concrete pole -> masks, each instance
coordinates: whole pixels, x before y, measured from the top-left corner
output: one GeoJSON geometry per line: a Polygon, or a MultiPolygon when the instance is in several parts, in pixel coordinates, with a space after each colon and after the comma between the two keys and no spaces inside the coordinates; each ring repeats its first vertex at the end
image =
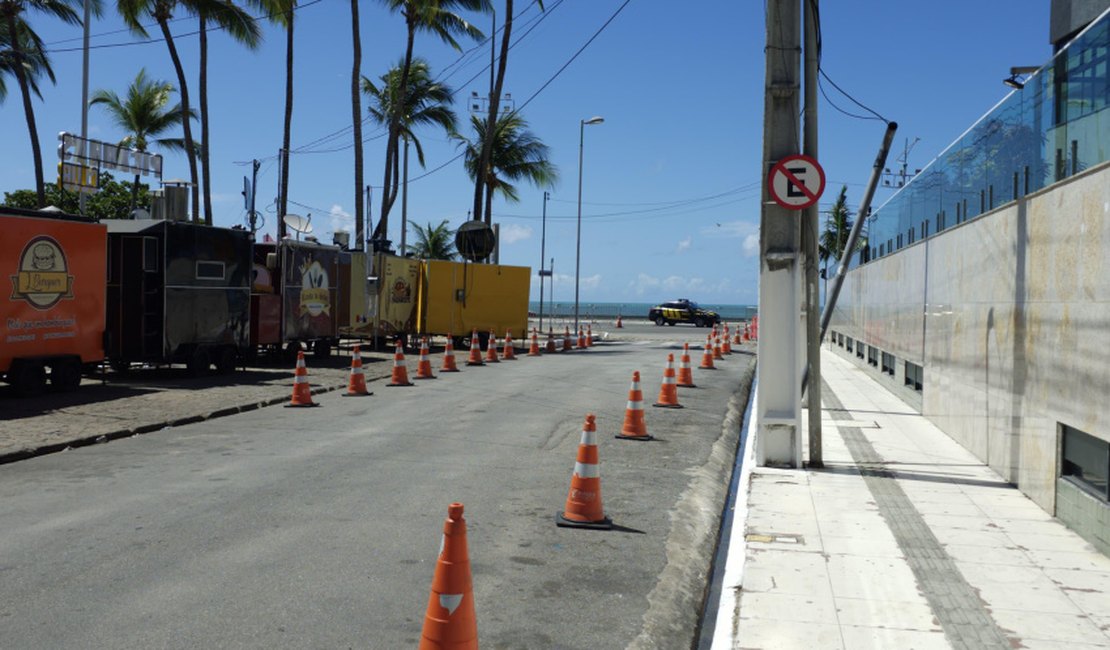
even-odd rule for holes
{"type": "MultiPolygon", "coordinates": [[[[88,135],[89,74],[90,38],[90,17],[91,11],[90,4],[92,0],[84,0],[83,7],[83,35],[82,86],[81,127],[81,139],[86,139],[88,135]]],[[[84,188],[79,188],[79,212],[84,217],[86,210],[86,193],[84,188]]],[[[82,172],[81,176],[83,185],[85,180],[87,161],[82,166],[82,172]]]]}
{"type": "MultiPolygon", "coordinates": [[[[820,345],[819,331],[818,242],[819,234],[818,223],[819,207],[816,202],[804,211],[803,232],[805,268],[806,306],[805,314],[808,369],[808,376],[812,378],[807,392],[809,450],[809,466],[814,467],[823,467],[822,447],[820,345]]],[[[804,5],[804,35],[805,39],[804,58],[805,93],[804,110],[804,154],[818,161],[818,60],[816,22],[819,0],[802,0],[804,5]]]]}
{"type": "Polygon", "coordinates": [[[772,200],[767,180],[770,169],[780,159],[799,152],[799,118],[800,18],[798,0],[767,0],[764,141],[762,160],[763,183],[760,240],[759,312],[761,323],[757,352],[759,357],[756,421],[757,428],[756,459],[759,466],[800,467],[799,421],[801,396],[800,372],[803,340],[799,321],[802,285],[798,260],[801,221],[797,212],[781,207],[772,200]]]}

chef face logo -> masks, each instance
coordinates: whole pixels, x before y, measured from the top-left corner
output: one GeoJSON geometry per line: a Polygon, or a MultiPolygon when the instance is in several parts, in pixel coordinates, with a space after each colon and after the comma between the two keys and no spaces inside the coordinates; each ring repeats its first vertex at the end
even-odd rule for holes
{"type": "Polygon", "coordinates": [[[300,312],[315,317],[322,315],[320,314],[330,315],[330,301],[328,272],[318,262],[310,258],[301,266],[302,284],[300,312]]]}
{"type": "Polygon", "coordinates": [[[73,298],[72,288],[74,276],[68,274],[68,265],[64,252],[56,240],[47,236],[40,236],[29,241],[19,256],[16,275],[9,276],[13,285],[12,300],[24,300],[33,307],[43,310],[51,308],[61,300],[73,298]]]}

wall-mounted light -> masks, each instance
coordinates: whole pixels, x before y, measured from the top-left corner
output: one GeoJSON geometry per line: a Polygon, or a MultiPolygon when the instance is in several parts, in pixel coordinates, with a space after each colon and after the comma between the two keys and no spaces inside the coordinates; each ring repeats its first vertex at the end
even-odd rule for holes
{"type": "Polygon", "coordinates": [[[1027,80],[1018,79],[1022,75],[1030,75],[1038,71],[1040,68],[1036,66],[1016,66],[1010,68],[1010,77],[1003,80],[1004,84],[1012,88],[1019,90],[1023,89],[1027,80]]]}

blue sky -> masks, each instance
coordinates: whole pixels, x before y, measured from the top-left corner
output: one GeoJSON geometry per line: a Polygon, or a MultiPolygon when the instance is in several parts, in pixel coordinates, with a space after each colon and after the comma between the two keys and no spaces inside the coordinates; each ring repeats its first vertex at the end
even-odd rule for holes
{"type": "MultiPolygon", "coordinates": [[[[555,258],[555,301],[573,301],[579,121],[597,115],[606,122],[585,129],[580,289],[583,302],[653,302],[680,296],[715,304],[753,304],[757,301],[759,196],[764,70],[764,3],[751,0],[631,0],[589,47],[520,112],[549,147],[562,177],[547,206],[545,263],[555,258]]],[[[1047,0],[935,0],[929,3],[842,0],[822,3],[823,69],[838,85],[900,127],[890,167],[908,139],[920,138],[908,156],[910,169],[922,167],[1009,91],[1001,82],[1012,65],[1039,65],[1049,58],[1047,0]]],[[[246,214],[240,192],[252,158],[263,160],[257,197],[269,232],[274,232],[277,173],[284,99],[284,33],[266,24],[264,45],[252,53],[218,33],[209,38],[213,198],[217,225],[243,224],[246,214]]],[[[293,149],[350,126],[350,18],[348,1],[320,0],[297,13],[293,149]]],[[[535,26],[511,51],[505,86],[519,107],[558,71],[623,4],[623,0],[546,0],[546,16],[526,0],[518,0],[514,37],[535,26]]],[[[348,131],[291,159],[290,210],[309,215],[322,241],[335,229],[353,230],[353,155],[348,131]]],[[[81,71],[80,30],[33,14],[28,19],[50,46],[58,83],[34,103],[48,180],[54,176],[58,131],[80,132],[81,71]]],[[[829,181],[821,205],[829,204],[846,183],[850,205],[858,203],[885,126],[879,121],[848,118],[820,100],[820,158],[829,181]]],[[[164,43],[137,44],[110,10],[92,25],[91,89],[108,88],[122,94],[141,66],[155,79],[177,81],[164,43]]],[[[462,224],[471,206],[473,189],[459,160],[409,185],[409,221],[462,224]]],[[[494,201],[494,219],[502,228],[501,263],[539,268],[543,188],[521,187],[519,204],[494,201]]],[[[469,94],[488,90],[488,45],[463,56],[427,35],[417,35],[416,50],[457,93],[456,110],[465,121],[469,94]]],[[[30,146],[15,82],[0,109],[0,192],[33,187],[30,146]]],[[[361,6],[363,74],[376,79],[404,54],[404,22],[375,1],[361,6]]],[[[364,127],[366,183],[381,185],[384,150],[382,130],[370,123],[364,127]]],[[[460,151],[441,132],[420,131],[429,170],[443,165],[460,151]]],[[[100,108],[90,110],[89,136],[111,142],[123,137],[100,108]]],[[[191,80],[196,78],[196,36],[176,39],[191,80]]],[[[185,157],[166,155],[165,178],[188,178],[185,157]]],[[[390,239],[400,240],[400,200],[390,215],[390,239]]],[[[832,101],[853,113],[865,113],[827,85],[832,101]]],[[[193,33],[196,23],[186,19],[172,24],[174,34],[193,33]]],[[[375,186],[371,217],[376,224],[379,190],[375,186]]],[[[411,157],[410,179],[423,174],[411,157]]],[[[475,22],[489,33],[488,15],[475,22]]],[[[890,194],[880,189],[876,205],[890,194]]]]}

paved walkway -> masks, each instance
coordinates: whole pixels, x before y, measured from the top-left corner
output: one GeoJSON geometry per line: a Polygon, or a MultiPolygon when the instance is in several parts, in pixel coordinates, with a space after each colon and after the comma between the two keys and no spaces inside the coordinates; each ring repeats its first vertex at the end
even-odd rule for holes
{"type": "Polygon", "coordinates": [[[1110,648],[1110,560],[1003,480],[983,463],[847,360],[825,350],[822,357],[824,470],[754,469],[754,441],[748,443],[713,648],[846,648],[1110,648]]]}

